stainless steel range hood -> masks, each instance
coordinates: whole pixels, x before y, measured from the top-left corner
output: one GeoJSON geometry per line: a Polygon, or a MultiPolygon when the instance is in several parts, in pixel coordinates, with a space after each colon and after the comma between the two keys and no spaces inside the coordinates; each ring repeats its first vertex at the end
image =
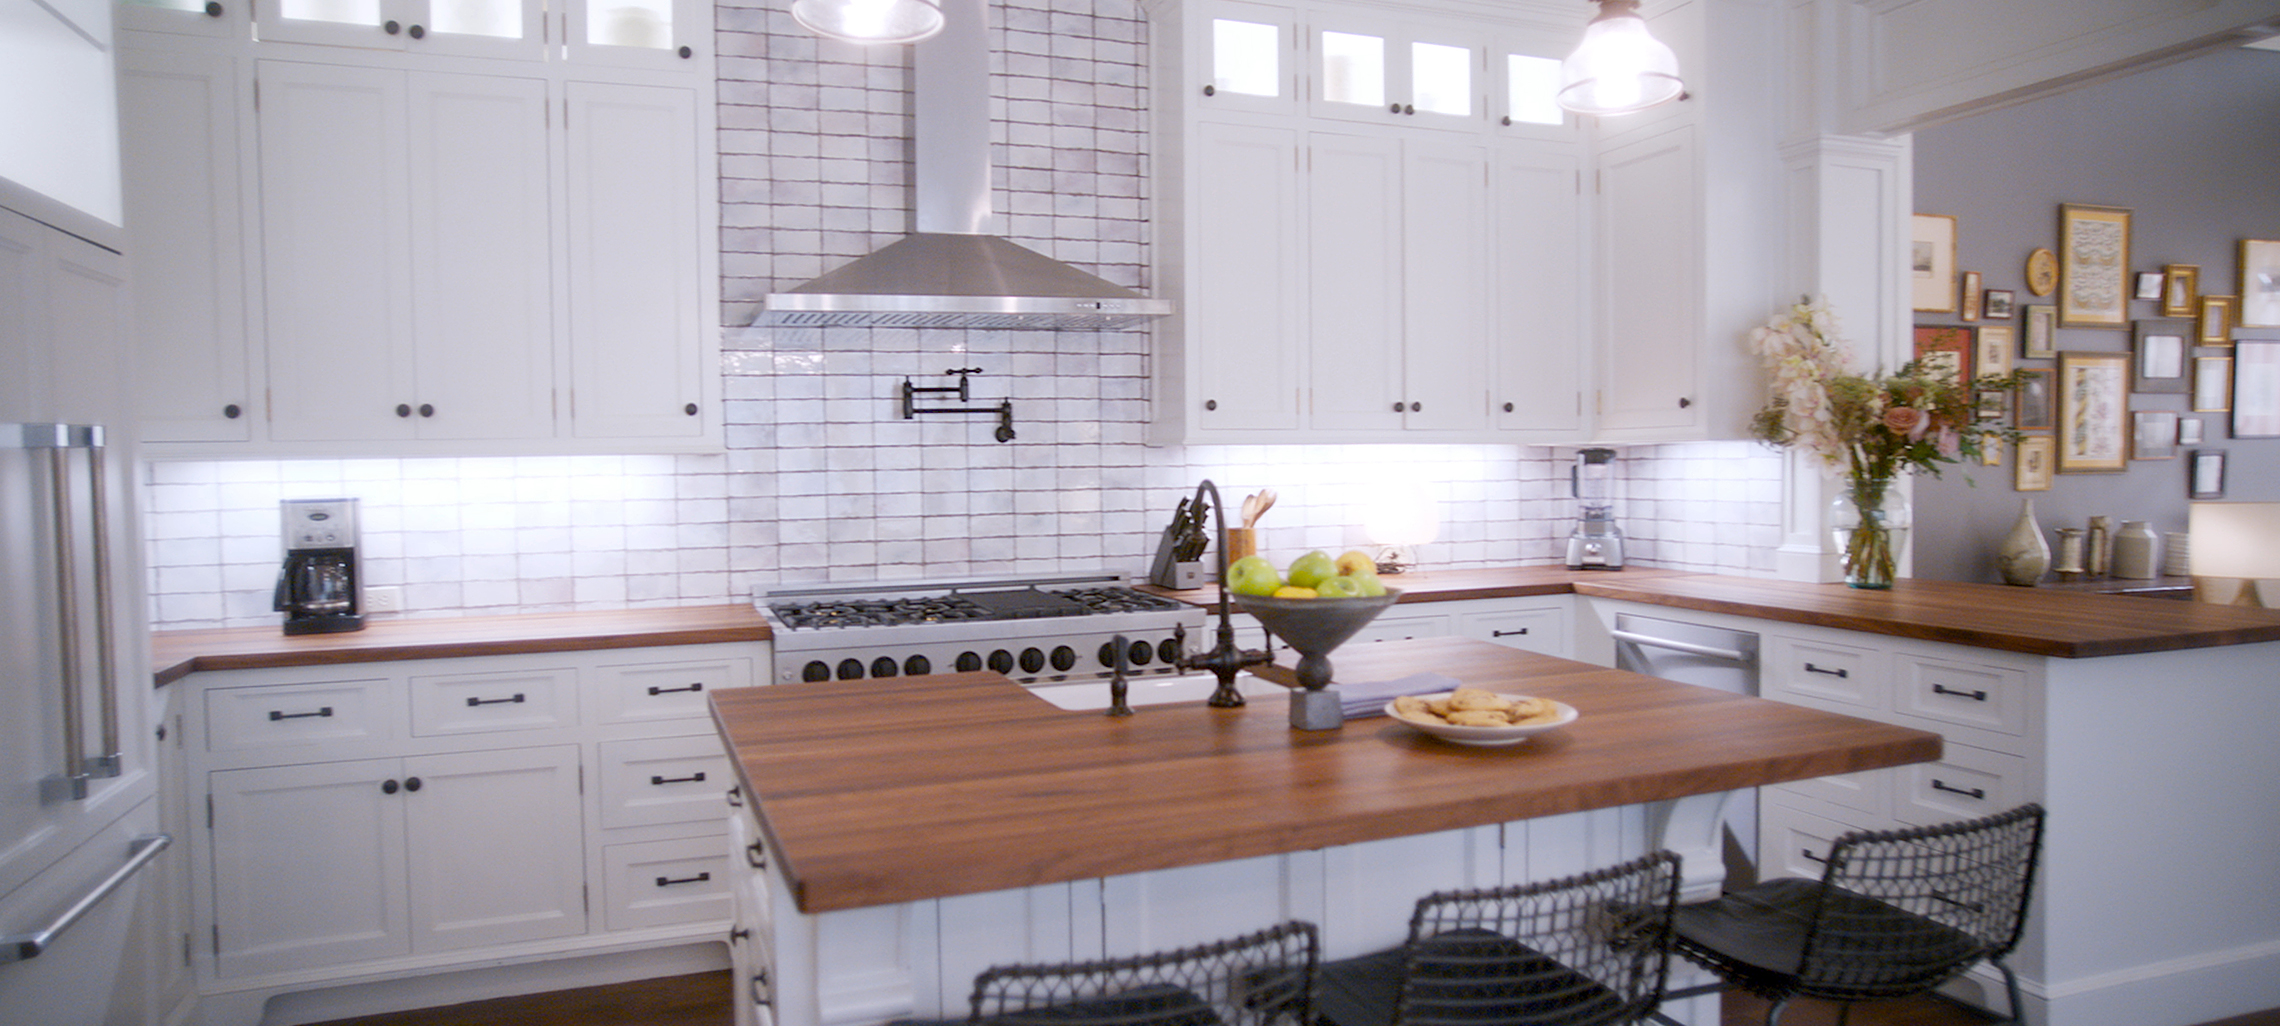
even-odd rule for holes
{"type": "Polygon", "coordinates": [[[991,217],[989,182],[989,75],[985,0],[952,0],[944,5],[946,25],[939,34],[915,45],[913,61],[916,233],[788,291],[767,295],[755,326],[841,326],[1098,329],[1122,327],[1172,313],[1170,301],[1152,299],[987,232],[991,217]]]}

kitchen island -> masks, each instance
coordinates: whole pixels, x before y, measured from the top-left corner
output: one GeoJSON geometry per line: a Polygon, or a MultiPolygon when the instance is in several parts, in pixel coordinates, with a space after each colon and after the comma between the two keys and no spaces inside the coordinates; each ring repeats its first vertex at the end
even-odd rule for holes
{"type": "Polygon", "coordinates": [[[1474,748],[1442,744],[1387,718],[1356,719],[1337,731],[1293,732],[1278,698],[1231,710],[1192,704],[1147,707],[1125,720],[1059,709],[990,673],[784,686],[715,694],[712,707],[747,803],[753,872],[738,893],[745,991],[786,1025],[875,1022],[903,1015],[959,1015],[972,975],[989,964],[1117,955],[1173,947],[1300,917],[1320,924],[1329,958],[1397,942],[1415,898],[1433,890],[1545,879],[1670,845],[1693,857],[1687,880],[1697,893],[1721,876],[1713,845],[1721,795],[1729,790],[1934,760],[1941,744],[1931,732],[1682,685],[1470,640],[1449,638],[1352,646],[1336,656],[1343,680],[1386,680],[1428,669],[1479,687],[1556,698],[1579,708],[1576,724],[1517,747],[1474,748]]]}

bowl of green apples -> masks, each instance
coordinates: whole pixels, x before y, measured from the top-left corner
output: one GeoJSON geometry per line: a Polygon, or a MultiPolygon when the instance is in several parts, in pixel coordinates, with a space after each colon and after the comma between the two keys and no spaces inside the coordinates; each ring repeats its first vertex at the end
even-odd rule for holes
{"type": "Polygon", "coordinates": [[[1300,654],[1296,670],[1299,683],[1310,691],[1324,687],[1331,680],[1329,653],[1348,640],[1399,598],[1401,591],[1385,587],[1379,579],[1373,558],[1357,550],[1334,559],[1319,549],[1295,559],[1284,571],[1262,556],[1246,556],[1228,565],[1228,586],[1236,605],[1300,654]]]}

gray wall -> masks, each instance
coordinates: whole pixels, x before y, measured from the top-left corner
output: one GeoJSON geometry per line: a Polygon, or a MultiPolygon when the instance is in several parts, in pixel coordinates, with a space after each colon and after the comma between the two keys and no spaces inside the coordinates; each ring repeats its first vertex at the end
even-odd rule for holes
{"type": "MultiPolygon", "coordinates": [[[[2071,201],[2132,209],[2132,271],[2159,271],[2164,264],[2198,264],[2204,294],[2234,294],[2239,238],[2280,239],[2280,51],[2229,50],[1924,130],[1914,136],[1915,210],[1957,217],[1958,270],[1981,272],[1986,288],[2014,290],[2020,305],[2057,299],[2029,296],[2023,281],[2025,257],[2036,247],[2055,247],[2059,204],[2071,201]]],[[[1992,553],[2016,519],[2020,497],[2032,497],[2048,539],[2059,525],[2081,526],[2092,514],[2146,520],[2160,533],[2186,529],[2186,459],[2132,462],[2124,474],[2058,474],[2048,492],[2016,493],[2012,467],[1950,466],[1939,480],[1920,480],[1915,491],[1917,577],[1996,582],[1992,553]]],[[[2280,439],[2233,440],[2226,414],[2191,414],[2188,395],[2131,395],[2132,410],[2172,410],[2204,420],[2204,447],[2228,451],[2228,500],[2280,500],[2280,439]]],[[[2058,350],[2127,352],[2129,331],[2061,328],[2055,341],[2058,350]]],[[[2159,317],[2157,302],[2132,301],[2132,318],[2159,317]]],[[[1962,323],[1950,314],[1917,314],[1917,325],[1962,323]]],[[[2021,360],[2022,367],[2051,367],[2053,360],[2021,360]]]]}

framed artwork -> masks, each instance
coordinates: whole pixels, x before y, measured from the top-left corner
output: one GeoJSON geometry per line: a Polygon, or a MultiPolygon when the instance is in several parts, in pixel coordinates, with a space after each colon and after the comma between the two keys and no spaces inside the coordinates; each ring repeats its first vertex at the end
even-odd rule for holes
{"type": "Polygon", "coordinates": [[[1960,319],[1966,321],[1977,321],[1980,317],[1983,294],[1981,273],[1977,272],[1965,272],[1962,277],[1960,300],[1961,305],[1959,315],[1960,319]]]}
{"type": "Polygon", "coordinates": [[[2141,272],[2136,275],[2136,282],[2134,290],[2134,298],[2141,300],[2158,300],[2162,298],[2165,277],[2159,272],[2141,272]]]}
{"type": "Polygon", "coordinates": [[[2021,355],[2026,358],[2055,358],[2054,337],[2056,325],[2056,307],[2051,305],[2029,305],[2024,308],[2023,330],[2021,355]]]}
{"type": "Polygon", "coordinates": [[[1974,361],[1974,377],[2010,374],[2013,367],[2013,355],[2016,333],[2010,326],[1983,326],[1977,330],[1977,338],[1974,361]]]}
{"type": "Polygon", "coordinates": [[[2016,372],[2018,383],[2014,425],[2020,431],[2039,431],[2052,429],[2055,422],[2055,397],[2053,389],[2054,372],[2049,369],[2021,369],[2016,372]]]}
{"type": "Polygon", "coordinates": [[[2203,438],[2203,422],[2201,418],[2193,417],[2180,417],[2178,424],[2178,442],[2180,446],[2201,444],[2203,438]]]}
{"type": "Polygon", "coordinates": [[[2240,244],[2237,297],[2237,324],[2244,326],[2280,326],[2280,240],[2263,240],[2243,239],[2240,244]]]}
{"type": "Polygon", "coordinates": [[[2127,392],[2129,381],[2129,358],[2121,353],[2063,352],[2059,355],[2056,473],[2118,472],[2126,469],[2128,421],[2127,392]]]}
{"type": "Polygon", "coordinates": [[[1912,217],[1911,272],[1913,310],[1928,312],[1955,312],[1957,297],[1955,270],[1956,222],[1954,216],[1917,214],[1912,217]]]}
{"type": "Polygon", "coordinates": [[[2231,408],[2233,361],[2230,356],[2200,356],[2195,358],[2191,409],[2196,412],[2229,412],[2231,408]]]}
{"type": "Polygon", "coordinates": [[[2225,450],[2193,450],[2190,454],[2188,492],[2191,499],[2220,499],[2224,497],[2226,461],[2225,450]]]}
{"type": "Polygon", "coordinates": [[[2015,293],[2010,290],[1985,290],[1982,314],[1985,319],[1994,320],[2007,320],[2015,316],[2015,293]]]}
{"type": "Polygon", "coordinates": [[[2229,346],[2231,342],[2231,329],[2233,320],[2235,296],[2204,296],[2200,298],[2198,314],[2196,319],[2198,344],[2205,346],[2229,346]]]}
{"type": "MultiPolygon", "coordinates": [[[[2006,444],[2005,440],[1999,436],[1990,436],[1981,440],[1980,463],[1983,466],[1993,467],[2002,465],[2006,444]]],[[[1997,401],[2000,402],[2005,393],[1996,392],[1997,401]]],[[[1997,418],[2002,414],[1998,409],[1997,418]]]]}
{"type": "Polygon", "coordinates": [[[2161,299],[2161,314],[2165,317],[2192,317],[2196,315],[2199,295],[2197,265],[2168,264],[2164,266],[2161,299]]]}
{"type": "Polygon", "coordinates": [[[2060,327],[2125,328],[2128,322],[2128,278],[2131,212],[2124,208],[2062,203],[2060,231],[2061,285],[2059,293],[2060,327]]]}
{"type": "Polygon", "coordinates": [[[2058,281],[2058,263],[2056,255],[2049,249],[2038,247],[2029,254],[2025,267],[2025,280],[2028,291],[2035,296],[2046,296],[2056,289],[2058,281]]]}
{"type": "Polygon", "coordinates": [[[2232,438],[2280,438],[2280,340],[2258,340],[2242,339],[2235,344],[2232,402],[2232,438]]]}
{"type": "Polygon", "coordinates": [[[2176,458],[2178,414],[2171,411],[2135,411],[2132,416],[2132,460],[2160,460],[2176,458]]]}
{"type": "Polygon", "coordinates": [[[1939,378],[1959,385],[1971,380],[1971,358],[1973,354],[1973,328],[1952,326],[1920,326],[1915,328],[1914,357],[1927,377],[1939,378]]]}
{"type": "Polygon", "coordinates": [[[2134,324],[2132,381],[2132,391],[2153,394],[2182,394],[2189,391],[2187,356],[2191,347],[2192,325],[2187,319],[2141,319],[2134,324]]]}
{"type": "Polygon", "coordinates": [[[2019,438],[2014,480],[2015,491],[2043,491],[2051,489],[2055,446],[2055,439],[2049,435],[2035,435],[2019,438]]]}
{"type": "Polygon", "coordinates": [[[2005,389],[1980,389],[1975,391],[1975,419],[1983,421],[2002,420],[2010,413],[2010,392],[2005,389]]]}

